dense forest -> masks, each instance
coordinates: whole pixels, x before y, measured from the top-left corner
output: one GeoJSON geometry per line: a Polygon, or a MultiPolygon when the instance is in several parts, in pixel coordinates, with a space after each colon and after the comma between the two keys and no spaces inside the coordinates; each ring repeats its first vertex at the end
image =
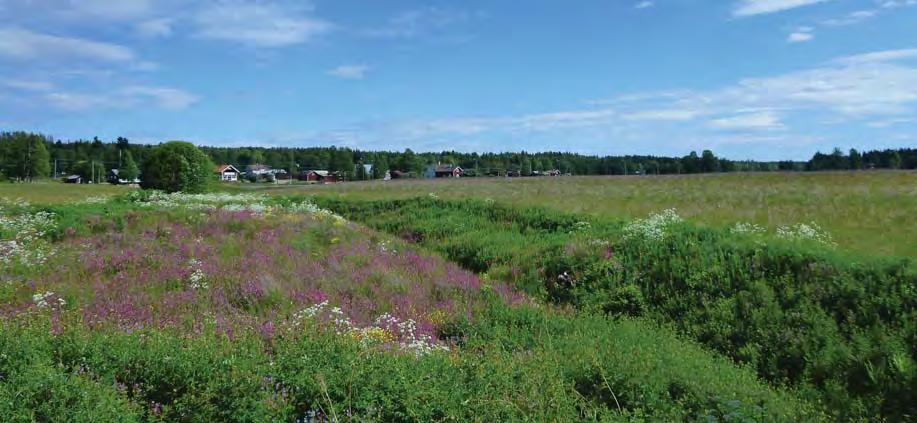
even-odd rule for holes
{"type": "MultiPolygon", "coordinates": [[[[889,168],[917,169],[917,149],[906,149],[860,152],[851,149],[847,155],[837,148],[830,154],[817,153],[808,162],[790,161],[771,162],[749,161],[734,161],[717,157],[712,151],[692,152],[682,157],[641,156],[601,156],[559,152],[544,152],[464,153],[453,151],[415,153],[409,149],[402,152],[369,151],[332,147],[220,147],[202,146],[202,150],[217,164],[232,164],[240,168],[253,164],[261,164],[298,173],[306,170],[319,169],[343,172],[349,179],[367,179],[380,178],[389,170],[397,170],[412,175],[420,175],[425,165],[438,163],[459,165],[471,176],[497,175],[512,171],[524,176],[555,169],[563,173],[578,175],[605,175],[678,174],[744,171],[804,171],[889,168]],[[365,174],[359,164],[373,164],[372,174],[365,174]]],[[[57,176],[75,174],[82,176],[84,181],[104,181],[108,169],[120,169],[131,176],[153,145],[135,144],[122,137],[109,141],[97,139],[64,142],[45,135],[23,132],[0,132],[0,179],[29,180],[36,177],[57,176]]]]}

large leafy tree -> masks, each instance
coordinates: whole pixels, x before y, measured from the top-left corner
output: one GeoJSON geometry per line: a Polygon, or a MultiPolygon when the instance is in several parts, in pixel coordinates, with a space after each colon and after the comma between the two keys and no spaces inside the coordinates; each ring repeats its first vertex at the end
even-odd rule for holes
{"type": "Polygon", "coordinates": [[[135,180],[140,175],[140,170],[138,166],[134,160],[132,155],[129,150],[124,153],[123,162],[121,168],[119,168],[119,175],[120,179],[131,181],[135,180]]]}
{"type": "Polygon", "coordinates": [[[179,141],[172,141],[160,145],[150,150],[143,161],[141,186],[145,189],[157,189],[170,192],[200,193],[206,191],[214,176],[213,170],[214,166],[209,157],[191,143],[179,141]]]}
{"type": "Polygon", "coordinates": [[[34,179],[48,176],[50,172],[50,156],[45,143],[51,140],[43,135],[23,132],[0,133],[0,162],[3,174],[7,177],[30,182],[34,179]]]}

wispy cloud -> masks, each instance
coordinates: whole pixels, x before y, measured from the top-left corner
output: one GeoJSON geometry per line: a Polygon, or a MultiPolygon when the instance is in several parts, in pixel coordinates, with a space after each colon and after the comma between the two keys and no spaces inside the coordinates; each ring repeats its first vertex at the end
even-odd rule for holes
{"type": "Polygon", "coordinates": [[[707,124],[711,127],[720,130],[733,130],[744,131],[749,130],[753,131],[783,129],[784,127],[776,113],[772,111],[760,111],[758,112],[744,113],[732,116],[718,118],[710,120],[707,124]]]}
{"type": "Polygon", "coordinates": [[[16,79],[7,79],[0,82],[3,85],[17,90],[28,91],[48,91],[54,89],[54,84],[48,81],[16,79]]]}
{"type": "Polygon", "coordinates": [[[65,37],[45,34],[18,28],[0,28],[0,55],[11,59],[23,61],[60,61],[72,59],[92,60],[106,62],[129,62],[135,60],[135,55],[131,49],[121,45],[78,38],[65,37]]]}
{"type": "Polygon", "coordinates": [[[255,47],[280,47],[308,42],[317,36],[329,32],[333,27],[332,23],[311,16],[309,7],[240,1],[218,3],[201,9],[194,19],[197,26],[197,37],[236,42],[255,47]]]}
{"type": "Polygon", "coordinates": [[[806,42],[810,41],[814,39],[813,28],[811,27],[798,27],[787,36],[787,43],[797,43],[806,42]]]}
{"type": "MultiPolygon", "coordinates": [[[[583,139],[639,143],[648,139],[671,138],[678,145],[697,145],[755,143],[777,146],[807,145],[824,139],[821,133],[828,121],[897,122],[917,114],[917,67],[906,65],[905,60],[917,56],[917,49],[874,52],[838,58],[815,68],[771,76],[744,79],[718,89],[702,91],[684,90],[642,93],[589,102],[594,108],[505,116],[474,116],[366,124],[342,130],[364,144],[386,140],[429,149],[453,148],[459,143],[466,148],[492,149],[488,139],[536,140],[583,139]],[[794,122],[807,121],[805,126],[795,127],[794,122]]],[[[508,148],[533,148],[527,144],[518,144],[508,148]]]]}
{"type": "Polygon", "coordinates": [[[368,71],[371,69],[370,66],[363,64],[353,64],[351,65],[344,65],[331,69],[326,72],[328,75],[344,79],[363,79],[368,71]]]}
{"type": "Polygon", "coordinates": [[[733,15],[737,17],[743,17],[780,12],[800,7],[824,2],[830,0],[741,0],[734,6],[733,15]]]}
{"type": "Polygon", "coordinates": [[[169,18],[156,18],[154,19],[145,20],[135,24],[135,30],[138,35],[145,38],[159,38],[172,36],[173,30],[173,19],[169,18]]]}
{"type": "Polygon", "coordinates": [[[442,31],[450,27],[484,18],[484,13],[470,11],[436,7],[425,7],[402,12],[394,16],[383,26],[362,31],[364,35],[376,38],[411,38],[442,31]]]}
{"type": "Polygon", "coordinates": [[[655,5],[655,2],[651,0],[646,0],[636,3],[634,6],[635,9],[644,9],[652,7],[655,5]]]}
{"type": "Polygon", "coordinates": [[[128,109],[144,107],[155,107],[163,109],[176,111],[185,109],[199,101],[199,97],[180,89],[165,87],[135,85],[123,87],[112,91],[86,92],[63,91],[47,93],[39,97],[52,106],[61,110],[73,112],[82,112],[100,109],[128,109]]]}

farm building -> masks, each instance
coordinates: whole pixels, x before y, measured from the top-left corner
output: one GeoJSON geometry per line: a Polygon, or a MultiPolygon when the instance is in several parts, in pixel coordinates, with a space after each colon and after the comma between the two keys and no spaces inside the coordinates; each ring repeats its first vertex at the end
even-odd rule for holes
{"type": "Polygon", "coordinates": [[[140,184],[140,178],[134,178],[133,180],[129,180],[122,178],[119,174],[119,169],[110,169],[107,175],[108,182],[112,184],[140,184]]]}
{"type": "Polygon", "coordinates": [[[240,171],[232,165],[221,165],[216,167],[215,172],[220,175],[220,180],[225,181],[234,182],[239,180],[240,171]]]}
{"type": "Polygon", "coordinates": [[[341,181],[340,174],[336,172],[332,172],[325,170],[309,170],[301,173],[299,179],[303,181],[323,183],[329,183],[341,181]]]}
{"type": "Polygon", "coordinates": [[[248,175],[254,175],[261,176],[269,174],[275,175],[280,174],[284,174],[288,172],[284,169],[274,169],[266,165],[258,164],[253,164],[251,165],[247,165],[244,172],[248,175]]]}
{"type": "Polygon", "coordinates": [[[71,175],[67,176],[62,179],[64,183],[78,184],[82,183],[82,177],[79,175],[71,175]]]}
{"type": "Polygon", "coordinates": [[[424,176],[427,178],[456,178],[461,177],[464,171],[461,167],[450,165],[429,165],[424,171],[424,176]]]}

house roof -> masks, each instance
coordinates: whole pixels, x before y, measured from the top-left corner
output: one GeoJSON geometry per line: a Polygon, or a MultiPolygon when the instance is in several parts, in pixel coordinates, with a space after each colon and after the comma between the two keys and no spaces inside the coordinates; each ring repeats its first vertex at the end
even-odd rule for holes
{"type": "Polygon", "coordinates": [[[326,170],[311,170],[306,173],[314,173],[320,176],[328,176],[330,172],[326,170]]]}
{"type": "Polygon", "coordinates": [[[218,173],[223,173],[228,170],[231,170],[237,173],[239,173],[238,169],[237,169],[232,165],[220,165],[216,167],[215,172],[218,173]]]}
{"type": "Polygon", "coordinates": [[[450,173],[457,169],[462,170],[461,168],[457,166],[447,165],[438,165],[434,167],[434,171],[437,172],[448,172],[450,173]]]}

